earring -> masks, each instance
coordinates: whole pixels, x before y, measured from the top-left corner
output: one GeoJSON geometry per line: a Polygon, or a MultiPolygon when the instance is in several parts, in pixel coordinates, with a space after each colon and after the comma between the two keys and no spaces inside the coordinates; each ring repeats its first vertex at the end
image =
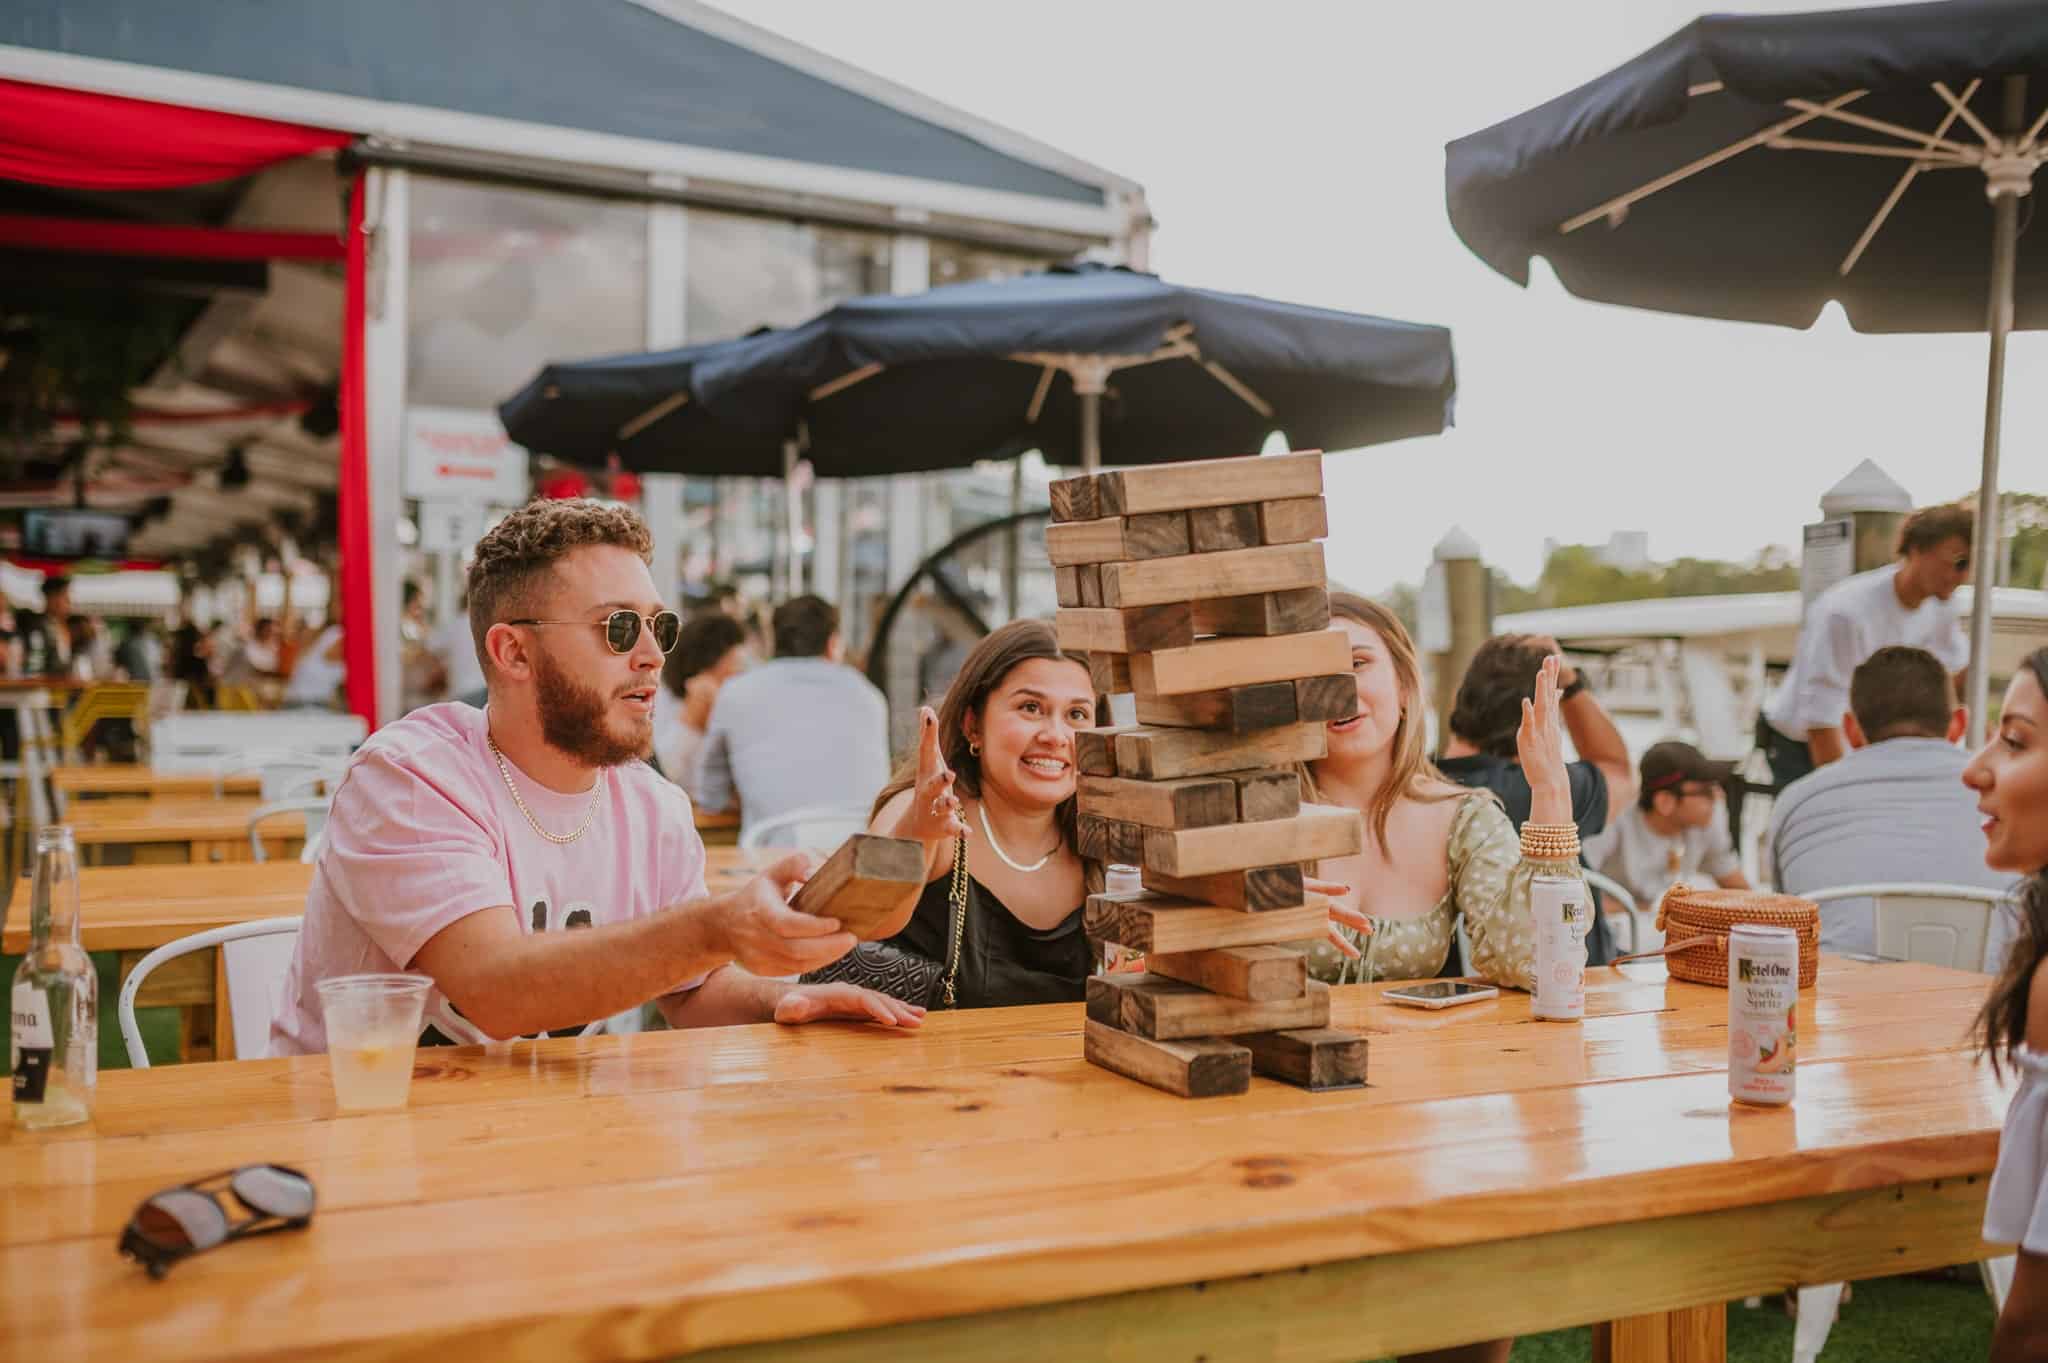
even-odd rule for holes
{"type": "Polygon", "coordinates": [[[981,747],[978,741],[970,739],[969,745],[969,751],[971,756],[978,758],[981,752],[981,747]]]}

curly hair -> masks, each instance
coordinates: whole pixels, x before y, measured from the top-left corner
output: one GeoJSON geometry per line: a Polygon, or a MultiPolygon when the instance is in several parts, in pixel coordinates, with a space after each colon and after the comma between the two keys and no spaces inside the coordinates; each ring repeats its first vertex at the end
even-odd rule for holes
{"type": "Polygon", "coordinates": [[[1548,651],[1528,634],[1505,634],[1486,639],[1475,653],[1457,689],[1448,725],[1450,732],[1489,755],[1512,759],[1517,755],[1516,736],[1521,721],[1521,701],[1534,696],[1536,679],[1548,651]]]}
{"type": "Polygon", "coordinates": [[[484,642],[492,625],[532,612],[534,596],[554,565],[573,551],[590,546],[614,546],[634,552],[644,562],[652,562],[652,540],[644,521],[630,509],[586,499],[552,500],[538,498],[510,514],[478,541],[466,581],[469,617],[477,656],[488,676],[492,667],[484,642]]]}

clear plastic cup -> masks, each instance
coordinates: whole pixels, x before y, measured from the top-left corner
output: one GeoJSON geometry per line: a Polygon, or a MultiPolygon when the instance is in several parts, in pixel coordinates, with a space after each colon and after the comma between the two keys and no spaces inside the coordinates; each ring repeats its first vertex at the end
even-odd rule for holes
{"type": "Polygon", "coordinates": [[[318,982],[337,1106],[343,1112],[400,1108],[407,1103],[424,1004],[432,982],[427,976],[412,974],[365,974],[334,977],[318,982]]]}

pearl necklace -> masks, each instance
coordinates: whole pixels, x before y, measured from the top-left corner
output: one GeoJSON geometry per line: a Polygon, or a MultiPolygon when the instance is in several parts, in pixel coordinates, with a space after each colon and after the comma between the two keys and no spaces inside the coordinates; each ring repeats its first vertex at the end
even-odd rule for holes
{"type": "Polygon", "coordinates": [[[554,833],[543,827],[525,803],[512,777],[505,758],[495,741],[494,735],[487,734],[487,742],[506,786],[518,808],[535,832],[548,841],[558,845],[564,845],[575,842],[593,825],[602,792],[602,784],[594,786],[589,808],[581,824],[572,832],[565,835],[554,833]]]}
{"type": "Polygon", "coordinates": [[[987,841],[1001,861],[1015,871],[1029,873],[1041,870],[1059,849],[1058,843],[1035,863],[1021,864],[1009,857],[994,834],[986,813],[986,803],[982,802],[978,807],[979,818],[987,841]]]}

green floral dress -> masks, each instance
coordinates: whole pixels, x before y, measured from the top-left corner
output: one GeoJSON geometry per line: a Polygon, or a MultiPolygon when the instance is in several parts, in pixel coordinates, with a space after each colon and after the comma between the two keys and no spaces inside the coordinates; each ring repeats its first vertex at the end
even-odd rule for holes
{"type": "Polygon", "coordinates": [[[1533,983],[1534,938],[1528,885],[1532,876],[1550,864],[1523,862],[1518,835],[1507,815],[1491,795],[1476,793],[1463,797],[1453,819],[1447,843],[1448,885],[1445,895],[1430,911],[1416,918],[1374,919],[1375,931],[1369,935],[1335,924],[1364,954],[1357,960],[1345,956],[1326,940],[1308,945],[1308,969],[1314,978],[1332,984],[1364,981],[1432,978],[1442,974],[1462,913],[1470,949],[1467,971],[1495,983],[1527,990],[1533,983]]]}

